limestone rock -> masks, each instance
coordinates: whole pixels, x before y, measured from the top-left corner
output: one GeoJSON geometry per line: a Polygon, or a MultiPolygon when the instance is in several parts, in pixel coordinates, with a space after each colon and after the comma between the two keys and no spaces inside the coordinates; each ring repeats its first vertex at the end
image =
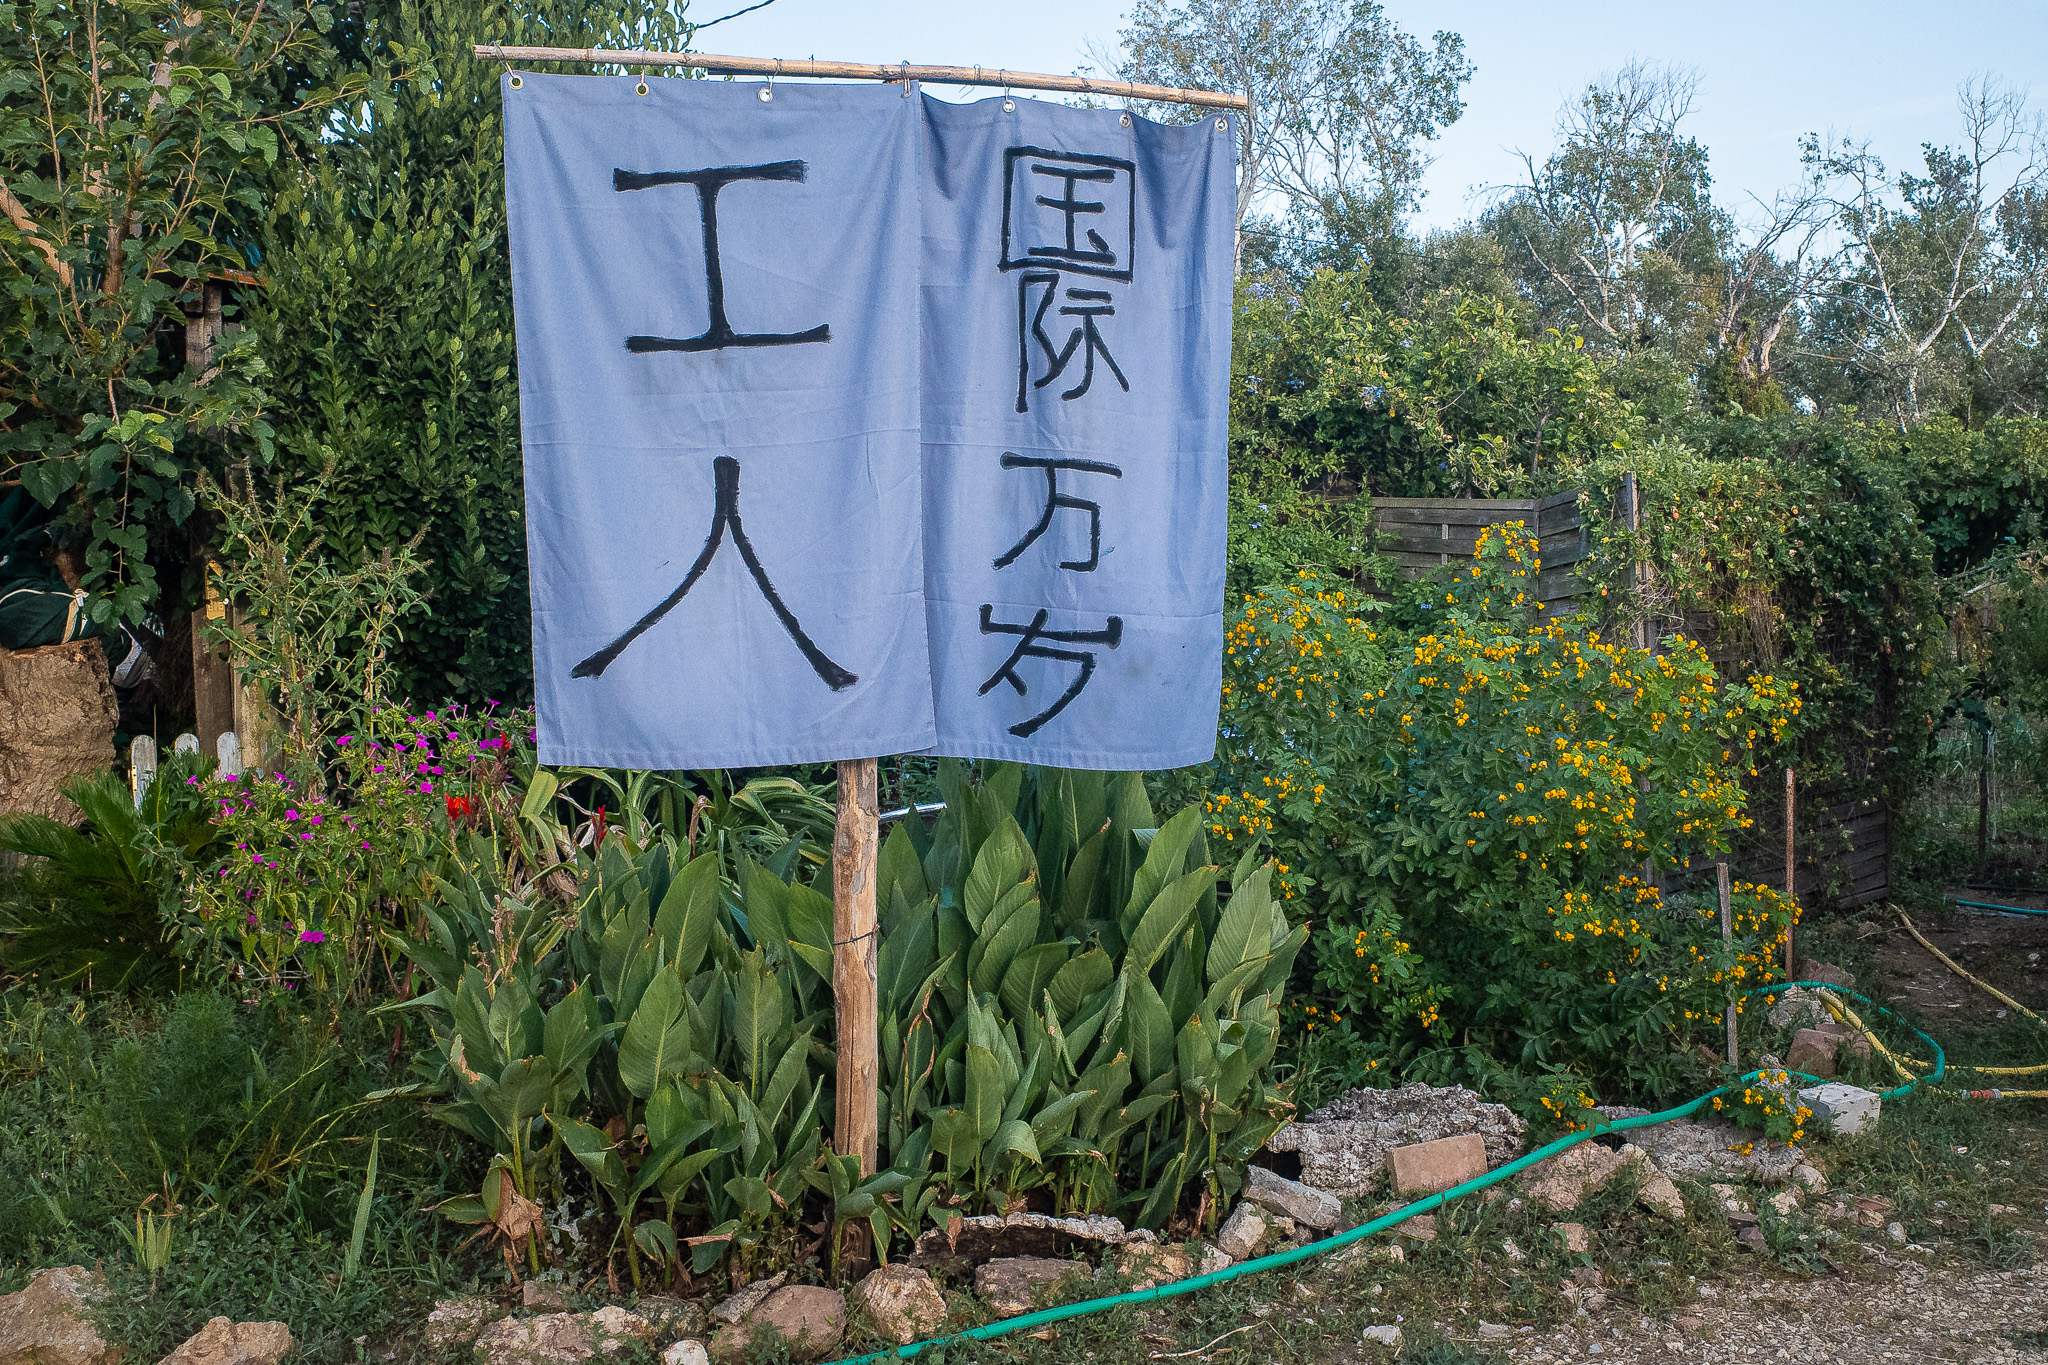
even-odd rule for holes
{"type": "Polygon", "coordinates": [[[1793,1189],[1786,1189],[1775,1194],[1765,1201],[1779,1218],[1788,1218],[1800,1205],[1799,1196],[1793,1189]]]}
{"type": "Polygon", "coordinates": [[[559,1287],[530,1279],[521,1284],[522,1307],[538,1313],[555,1313],[567,1311],[568,1303],[566,1296],[559,1287]]]}
{"type": "Polygon", "coordinates": [[[596,1343],[588,1325],[571,1314],[558,1313],[526,1318],[505,1318],[487,1327],[475,1342],[475,1354],[482,1365],[569,1365],[596,1355],[596,1343]]]}
{"type": "Polygon", "coordinates": [[[739,1321],[721,1328],[709,1344],[709,1354],[717,1361],[742,1361],[757,1336],[780,1337],[794,1360],[810,1360],[824,1357],[838,1346],[845,1331],[846,1301],[839,1293],[818,1287],[797,1285],[777,1288],[739,1321]]]}
{"type": "Polygon", "coordinates": [[[1203,1242],[1200,1246],[1200,1256],[1196,1271],[1200,1275],[1213,1274],[1229,1268],[1237,1260],[1210,1242],[1203,1242]]]}
{"type": "Polygon", "coordinates": [[[1525,1121],[1504,1106],[1484,1102],[1476,1092],[1460,1087],[1437,1088],[1418,1083],[1391,1090],[1356,1089],[1275,1134],[1267,1143],[1268,1151],[1300,1155],[1303,1183],[1347,1198],[1369,1195],[1391,1149],[1469,1133],[1478,1133],[1485,1145],[1487,1167],[1497,1166],[1521,1153],[1525,1121]]]}
{"type": "Polygon", "coordinates": [[[1780,1029],[1822,1028],[1831,1018],[1815,993],[1803,987],[1794,986],[1787,989],[1778,995],[1768,1014],[1769,1023],[1780,1029]]]}
{"type": "MultiPolygon", "coordinates": [[[[1087,1266],[1081,1262],[1044,1258],[1015,1257],[994,1259],[977,1268],[974,1275],[975,1292],[999,1317],[1013,1317],[1038,1307],[1041,1296],[1049,1303],[1058,1297],[1057,1291],[1070,1276],[1077,1281],[1088,1274],[1087,1266]]],[[[1141,1246],[1126,1248],[1127,1253],[1149,1248],[1141,1246]]]]}
{"type": "Polygon", "coordinates": [[[648,1295],[636,1300],[633,1311],[656,1327],[656,1340],[701,1337],[707,1329],[707,1315],[704,1306],[696,1301],[665,1295],[648,1295]]]}
{"type": "Polygon", "coordinates": [[[1265,1251],[1271,1232],[1268,1216],[1260,1207],[1248,1201],[1241,1201],[1216,1234],[1216,1243],[1222,1251],[1237,1260],[1253,1259],[1265,1251]]]}
{"type": "Polygon", "coordinates": [[[1834,1077],[1838,1050],[1841,1040],[1838,1035],[1815,1028],[1802,1028],[1796,1032],[1786,1054],[1785,1065],[1790,1070],[1818,1077],[1824,1080],[1834,1077]]]}
{"type": "Polygon", "coordinates": [[[709,1365],[709,1357],[705,1347],[700,1340],[685,1338],[674,1342],[663,1350],[660,1355],[661,1365],[709,1365]]]}
{"type": "Polygon", "coordinates": [[[97,639],[19,651],[0,650],[0,814],[36,813],[75,823],[81,815],[59,790],[70,777],[104,771],[115,765],[114,737],[119,709],[105,655],[97,639]]]}
{"type": "Polygon", "coordinates": [[[1837,1136],[1853,1136],[1877,1122],[1881,1115],[1882,1101],[1879,1094],[1836,1081],[1798,1091],[1799,1099],[1812,1109],[1814,1125],[1837,1136]]]}
{"type": "Polygon", "coordinates": [[[1119,1249],[1116,1263],[1118,1272],[1131,1280],[1130,1290],[1139,1291],[1189,1278],[1203,1272],[1195,1254],[1191,1254],[1188,1248],[1180,1244],[1144,1245],[1135,1244],[1119,1249]]]}
{"type": "Polygon", "coordinates": [[[1365,1327],[1363,1334],[1363,1340],[1399,1350],[1402,1341],[1402,1328],[1397,1324],[1378,1324],[1365,1327]]]}
{"type": "Polygon", "coordinates": [[[623,1351],[628,1344],[652,1345],[660,1330],[646,1318],[616,1305],[606,1305],[590,1313],[578,1315],[588,1327],[602,1354],[611,1355],[623,1351]]]}
{"type": "Polygon", "coordinates": [[[1645,1179],[1638,1192],[1638,1203],[1660,1216],[1682,1222],[1687,1215],[1682,1195],[1671,1178],[1660,1171],[1655,1171],[1645,1179]]]}
{"type": "Polygon", "coordinates": [[[1704,1181],[1734,1178],[1749,1178],[1768,1183],[1782,1183],[1806,1157],[1798,1146],[1768,1144],[1726,1120],[1694,1120],[1686,1119],[1633,1130],[1639,1141],[1650,1153],[1658,1167],[1672,1176],[1704,1181]]]}
{"type": "Polygon", "coordinates": [[[1245,1198],[1277,1213],[1286,1215],[1299,1224],[1322,1230],[1334,1229],[1341,1217],[1341,1205],[1336,1197],[1322,1189],[1281,1177],[1261,1167],[1246,1167],[1243,1194],[1245,1198]]]}
{"type": "Polygon", "coordinates": [[[1584,1225],[1573,1222],[1554,1224],[1552,1230],[1558,1234],[1566,1251],[1572,1254],[1586,1254],[1590,1249],[1590,1235],[1584,1225]]]}
{"type": "Polygon", "coordinates": [[[292,1347],[293,1339],[287,1325],[281,1321],[237,1323],[224,1316],[217,1316],[165,1357],[159,1365],[275,1365],[292,1347]]]}
{"type": "Polygon", "coordinates": [[[444,1349],[473,1342],[487,1325],[507,1315],[507,1311],[493,1296],[478,1294],[451,1298],[435,1302],[424,1326],[424,1337],[429,1346],[444,1349]]]}
{"type": "Polygon", "coordinates": [[[1149,1231],[1127,1229],[1118,1219],[1102,1215],[1056,1217],[1035,1213],[1017,1213],[1002,1217],[990,1215],[962,1218],[947,1227],[933,1228],[919,1236],[908,1264],[921,1267],[939,1266],[959,1272],[995,1258],[1066,1258],[1076,1252],[1094,1253],[1132,1241],[1153,1241],[1149,1231]]]}
{"type": "Polygon", "coordinates": [[[1405,1195],[1438,1193],[1482,1176],[1488,1168],[1484,1139],[1477,1132],[1392,1148],[1387,1157],[1389,1175],[1396,1194],[1405,1195]]]}
{"type": "Polygon", "coordinates": [[[1620,1154],[1587,1140],[1533,1167],[1534,1178],[1526,1185],[1529,1196],[1554,1213],[1567,1213],[1575,1209],[1588,1193],[1605,1185],[1626,1163],[1620,1154]]]}
{"type": "Polygon", "coordinates": [[[93,1328],[85,1313],[86,1301],[103,1289],[101,1278],[81,1265],[40,1271],[22,1291],[0,1298],[0,1365],[102,1365],[117,1355],[93,1328]]]}
{"type": "Polygon", "coordinates": [[[934,1334],[946,1319],[946,1302],[926,1271],[899,1263],[877,1268],[853,1287],[850,1296],[852,1304],[864,1311],[880,1335],[903,1345],[934,1334]]]}
{"type": "Polygon", "coordinates": [[[1421,1241],[1435,1241],[1437,1236],[1436,1216],[1432,1214],[1414,1216],[1397,1225],[1394,1230],[1397,1234],[1421,1241]]]}
{"type": "Polygon", "coordinates": [[[784,1271],[772,1277],[754,1281],[741,1287],[711,1310],[710,1317],[717,1322],[730,1325],[738,1322],[761,1304],[787,1281],[788,1272],[784,1271]]]}
{"type": "Polygon", "coordinates": [[[1817,1168],[1809,1164],[1801,1164],[1793,1168],[1789,1174],[1793,1182],[1812,1193],[1818,1194],[1827,1192],[1828,1185],[1825,1175],[1817,1168]]]}

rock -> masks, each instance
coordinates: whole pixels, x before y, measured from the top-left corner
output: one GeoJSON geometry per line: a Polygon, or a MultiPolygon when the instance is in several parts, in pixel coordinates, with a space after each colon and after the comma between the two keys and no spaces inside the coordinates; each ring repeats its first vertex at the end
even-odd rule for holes
{"type": "Polygon", "coordinates": [[[1581,1224],[1573,1222],[1553,1224],[1552,1230],[1558,1234],[1566,1251],[1572,1254],[1584,1254],[1590,1251],[1590,1237],[1586,1228],[1581,1224]]]}
{"type": "Polygon", "coordinates": [[[634,1311],[654,1325],[657,1331],[657,1338],[688,1338],[701,1337],[707,1329],[707,1315],[703,1305],[695,1301],[664,1295],[642,1296],[634,1305],[634,1311]]]}
{"type": "Polygon", "coordinates": [[[1835,1073],[1837,1051],[1841,1041],[1838,1036],[1815,1028],[1802,1028],[1796,1032],[1786,1054],[1785,1065],[1787,1069],[1826,1079],[1832,1078],[1835,1073]]]}
{"type": "Polygon", "coordinates": [[[1777,1029],[1794,1029],[1819,1028],[1832,1019],[1815,993],[1803,987],[1794,986],[1787,989],[1778,995],[1768,1014],[1768,1021],[1777,1029]]]}
{"type": "Polygon", "coordinates": [[[557,1313],[567,1311],[568,1303],[566,1296],[559,1287],[529,1279],[521,1285],[522,1307],[538,1313],[557,1313]]]}
{"type": "Polygon", "coordinates": [[[1535,1179],[1526,1186],[1529,1195],[1554,1213],[1568,1213],[1576,1207],[1586,1194],[1605,1185],[1625,1163],[1621,1155],[1591,1141],[1585,1141],[1533,1167],[1535,1179]]]}
{"type": "Polygon", "coordinates": [[[1402,1328],[1397,1324],[1376,1324],[1364,1329],[1363,1340],[1386,1346],[1398,1350],[1402,1342],[1402,1328]]]}
{"type": "Polygon", "coordinates": [[[1766,1244],[1766,1239],[1760,1227],[1752,1223],[1741,1227],[1736,1235],[1739,1244],[1750,1250],[1762,1250],[1766,1244]]]}
{"type": "Polygon", "coordinates": [[[788,1272],[784,1271],[772,1277],[754,1281],[741,1287],[711,1310],[710,1317],[717,1322],[729,1325],[737,1323],[761,1304],[787,1281],[788,1272]]]}
{"type": "Polygon", "coordinates": [[[1199,1272],[1197,1258],[1185,1247],[1177,1244],[1155,1245],[1134,1244],[1120,1249],[1116,1259],[1116,1272],[1131,1280],[1130,1291],[1135,1292],[1190,1278],[1199,1272]]]}
{"type": "Polygon", "coordinates": [[[899,1263],[877,1268],[855,1285],[849,1296],[853,1306],[865,1313],[878,1334],[903,1346],[934,1334],[946,1318],[946,1303],[927,1271],[899,1263]]]}
{"type": "Polygon", "coordinates": [[[1488,1170],[1485,1143],[1479,1134],[1471,1133],[1391,1149],[1386,1160],[1394,1193],[1402,1195],[1438,1193],[1482,1176],[1488,1170]]]}
{"type": "Polygon", "coordinates": [[[1035,1213],[1015,1213],[1006,1217],[986,1216],[962,1218],[950,1226],[931,1229],[919,1236],[908,1264],[920,1267],[938,1266],[959,1272],[995,1258],[1065,1258],[1078,1251],[1091,1255],[1132,1240],[1152,1241],[1149,1231],[1127,1229],[1117,1218],[1100,1215],[1057,1218],[1035,1213]]]}
{"type": "Polygon", "coordinates": [[[86,1302],[103,1290],[102,1278],[80,1265],[40,1271],[22,1291],[0,1298],[0,1365],[102,1365],[115,1355],[86,1318],[86,1302]]]}
{"type": "Polygon", "coordinates": [[[287,1325],[278,1321],[237,1323],[224,1316],[217,1316],[163,1359],[160,1365],[275,1365],[293,1347],[293,1337],[287,1325]]]}
{"type": "Polygon", "coordinates": [[[527,1318],[505,1318],[487,1327],[475,1342],[475,1354],[482,1365],[569,1365],[596,1355],[596,1343],[588,1325],[571,1314],[559,1313],[527,1318]]]}
{"type": "Polygon", "coordinates": [[[1394,1230],[1397,1234],[1421,1241],[1434,1241],[1437,1236],[1436,1219],[1434,1215],[1417,1215],[1397,1225],[1394,1230]]]}
{"type": "Polygon", "coordinates": [[[1520,1262],[1526,1260],[1526,1255],[1512,1239],[1503,1239],[1502,1246],[1502,1255],[1511,1262],[1520,1262]]]}
{"type": "Polygon", "coordinates": [[[1244,1197],[1274,1212],[1286,1215],[1297,1223],[1321,1230],[1334,1229],[1341,1217],[1341,1207],[1337,1198],[1324,1190],[1283,1178],[1262,1167],[1246,1167],[1244,1197]]]}
{"type": "Polygon", "coordinates": [[[1828,1184],[1823,1173],[1817,1168],[1809,1164],[1801,1164],[1793,1168],[1789,1174],[1794,1182],[1809,1192],[1817,1194],[1827,1192],[1828,1184]]]}
{"type": "Polygon", "coordinates": [[[1792,1145],[1772,1146],[1726,1120],[1692,1120],[1687,1119],[1634,1130],[1660,1169],[1675,1177],[1706,1181],[1731,1178],[1746,1178],[1781,1184],[1806,1157],[1801,1148],[1792,1145]]]}
{"type": "MultiPolygon", "coordinates": [[[[1018,1257],[994,1259],[975,1269],[974,1277],[975,1293],[1000,1317],[1013,1317],[1038,1307],[1041,1296],[1049,1303],[1056,1298],[1058,1289],[1072,1277],[1077,1281],[1089,1273],[1085,1263],[1069,1260],[1018,1257]]],[[[1156,1253],[1170,1249],[1134,1244],[1120,1251],[1119,1268],[1127,1274],[1132,1273],[1121,1257],[1151,1252],[1156,1253]]]]}
{"type": "Polygon", "coordinates": [[[1879,1196],[1858,1196],[1854,1201],[1857,1222],[1863,1226],[1878,1227],[1883,1225],[1892,1206],[1889,1200],[1879,1196]]]}
{"type": "Polygon", "coordinates": [[[1481,1321],[1477,1329],[1478,1337],[1482,1340],[1506,1340],[1513,1336],[1513,1329],[1507,1325],[1481,1321]]]}
{"type": "Polygon", "coordinates": [[[780,1338],[793,1360],[819,1359],[833,1351],[843,1338],[847,1303],[840,1293],[814,1286],[794,1285],[777,1288],[737,1322],[721,1327],[709,1344],[709,1355],[718,1362],[743,1360],[758,1337],[780,1338]]]}
{"type": "Polygon", "coordinates": [[[1783,1218],[1789,1217],[1800,1205],[1799,1196],[1795,1191],[1788,1189],[1777,1193],[1765,1201],[1778,1217],[1783,1218]]]}
{"type": "Polygon", "coordinates": [[[1216,1243],[1222,1251],[1237,1260],[1252,1259],[1264,1253],[1270,1234],[1269,1217],[1260,1207],[1248,1201],[1241,1201],[1216,1234],[1216,1243]]]}
{"type": "Polygon", "coordinates": [[[1907,1238],[1902,1223],[1894,1221],[1887,1224],[1885,1230],[1889,1239],[1895,1243],[1902,1244],[1906,1242],[1907,1238]]]}
{"type": "Polygon", "coordinates": [[[1675,1325],[1685,1332],[1696,1335],[1702,1332],[1706,1325],[1704,1319],[1690,1315],[1680,1315],[1673,1319],[1675,1325]]]}
{"type": "Polygon", "coordinates": [[[1209,1275],[1228,1269],[1236,1260],[1211,1242],[1205,1242],[1200,1245],[1200,1255],[1196,1273],[1202,1275],[1209,1275]]]}
{"type": "Polygon", "coordinates": [[[1808,961],[1801,965],[1800,980],[1820,982],[1846,990],[1854,990],[1857,980],[1844,969],[1829,963],[1817,961],[1808,961]]]}
{"type": "Polygon", "coordinates": [[[114,741],[119,709],[105,655],[98,639],[17,651],[0,649],[0,814],[37,813],[75,824],[82,815],[59,789],[71,777],[105,771],[116,764],[114,741]]]}
{"type": "Polygon", "coordinates": [[[1572,1271],[1571,1280],[1582,1287],[1597,1288],[1604,1286],[1604,1273],[1596,1267],[1579,1267],[1572,1271]]]}
{"type": "Polygon", "coordinates": [[[678,1340],[667,1347],[660,1354],[661,1365],[709,1365],[709,1355],[701,1341],[686,1338],[678,1340]]]}
{"type": "Polygon", "coordinates": [[[468,1295],[437,1301],[427,1318],[424,1329],[424,1339],[429,1346],[445,1349],[473,1342],[487,1325],[505,1316],[507,1311],[494,1297],[487,1295],[468,1295]]]}
{"type": "Polygon", "coordinates": [[[1352,1091],[1275,1134],[1266,1144],[1268,1151],[1299,1154],[1302,1182],[1345,1198],[1369,1195],[1391,1149],[1462,1134],[1478,1134],[1486,1145],[1486,1166],[1496,1166],[1520,1154],[1525,1122],[1504,1106],[1486,1103],[1476,1092],[1460,1087],[1436,1088],[1417,1083],[1391,1090],[1361,1089],[1352,1091]]]}
{"type": "Polygon", "coordinates": [[[1882,1108],[1881,1097],[1873,1092],[1839,1082],[1830,1083],[1799,1090],[1799,1099],[1813,1110],[1813,1124],[1837,1136],[1851,1136],[1878,1122],[1882,1108]]]}
{"type": "Polygon", "coordinates": [[[1683,1222],[1687,1214],[1682,1194],[1668,1175],[1654,1170],[1645,1180],[1638,1191],[1638,1203],[1659,1216],[1683,1222]]]}
{"type": "Polygon", "coordinates": [[[632,1343],[652,1345],[660,1330],[646,1318],[616,1305],[606,1305],[592,1312],[577,1315],[589,1328],[601,1354],[616,1354],[632,1343]]]}

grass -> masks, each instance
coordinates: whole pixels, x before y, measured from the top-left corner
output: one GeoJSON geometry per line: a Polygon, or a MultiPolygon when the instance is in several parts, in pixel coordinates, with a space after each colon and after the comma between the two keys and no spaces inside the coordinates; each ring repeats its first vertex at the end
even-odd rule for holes
{"type": "Polygon", "coordinates": [[[37,1268],[74,1263],[101,1267],[109,1285],[98,1311],[102,1332],[140,1358],[158,1359],[213,1316],[288,1322],[306,1362],[354,1360],[357,1337],[397,1333],[422,1319],[434,1295],[473,1284],[480,1260],[456,1251],[460,1231],[424,1208],[464,1175],[453,1133],[425,1123],[414,1107],[360,1104],[360,1095],[387,1083],[388,1038],[359,1015],[330,1026],[312,1019],[254,1016],[217,996],[197,992],[163,1005],[45,999],[17,991],[0,997],[0,1166],[13,1176],[0,1187],[0,1292],[18,1289],[37,1268]],[[343,1275],[370,1142],[381,1131],[379,1170],[355,1275],[343,1275]],[[169,1246],[153,1274],[130,1242],[138,1218],[169,1223],[169,1246]]]}

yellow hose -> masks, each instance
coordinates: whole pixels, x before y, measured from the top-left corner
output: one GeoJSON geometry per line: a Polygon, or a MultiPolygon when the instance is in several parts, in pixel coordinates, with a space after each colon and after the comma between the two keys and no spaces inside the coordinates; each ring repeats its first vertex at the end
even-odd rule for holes
{"type": "Polygon", "coordinates": [[[1961,967],[1927,939],[1912,923],[1902,910],[1899,917],[1911,935],[1940,961],[1957,974],[1978,987],[1996,999],[2048,1028],[2048,1021],[1961,967]]]}
{"type": "Polygon", "coordinates": [[[1909,1082],[1919,1079],[1905,1066],[1905,1061],[1886,1046],[1849,1006],[1829,990],[1821,989],[1817,993],[1824,1006],[1836,1019],[1857,1029],[1881,1055],[1891,1063],[1900,1078],[1909,1082]]]}

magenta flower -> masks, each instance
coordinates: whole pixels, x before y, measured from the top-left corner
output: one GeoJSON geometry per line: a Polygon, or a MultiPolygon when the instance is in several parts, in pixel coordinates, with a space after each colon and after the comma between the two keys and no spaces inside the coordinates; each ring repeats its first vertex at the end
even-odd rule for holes
{"type": "Polygon", "coordinates": [[[298,810],[294,808],[287,808],[285,814],[285,818],[288,822],[297,820],[301,817],[298,810]]]}
{"type": "Polygon", "coordinates": [[[433,791],[433,785],[431,781],[421,781],[418,786],[418,791],[422,794],[431,794],[433,791]]]}
{"type": "Polygon", "coordinates": [[[345,736],[339,738],[337,741],[337,747],[345,747],[351,743],[353,736],[345,736]]]}
{"type": "Polygon", "coordinates": [[[316,944],[324,943],[325,937],[323,932],[316,930],[304,930],[299,936],[299,941],[303,943],[316,944]]]}

